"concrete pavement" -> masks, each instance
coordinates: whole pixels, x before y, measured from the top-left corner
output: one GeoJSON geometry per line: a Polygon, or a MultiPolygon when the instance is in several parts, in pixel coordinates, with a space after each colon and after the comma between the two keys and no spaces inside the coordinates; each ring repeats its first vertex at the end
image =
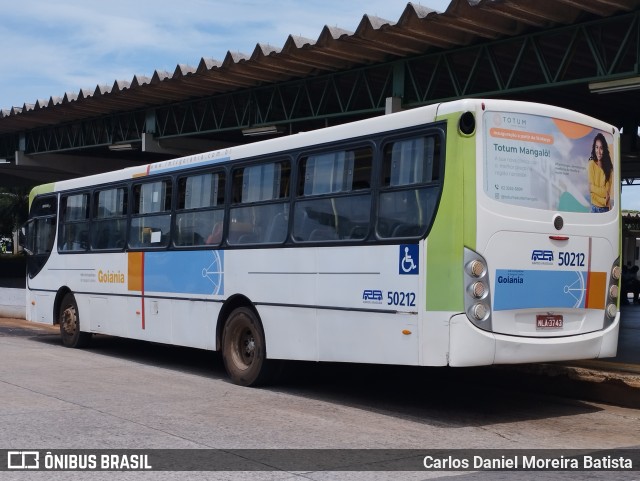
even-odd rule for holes
{"type": "MultiPolygon", "coordinates": [[[[537,364],[509,366],[503,368],[514,372],[514,383],[525,383],[539,385],[541,389],[549,389],[560,394],[630,407],[640,407],[640,304],[630,304],[621,306],[621,321],[618,351],[616,358],[606,359],[577,361],[547,364],[537,364]]],[[[25,321],[25,302],[24,279],[0,279],[0,319],[2,325],[9,323],[13,329],[32,329],[34,325],[25,321]]]]}

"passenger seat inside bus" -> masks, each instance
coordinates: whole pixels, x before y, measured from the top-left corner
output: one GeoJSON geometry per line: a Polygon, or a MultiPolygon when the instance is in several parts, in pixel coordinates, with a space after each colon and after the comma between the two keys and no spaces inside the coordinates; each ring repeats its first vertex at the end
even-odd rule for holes
{"type": "Polygon", "coordinates": [[[324,241],[337,240],[338,236],[336,232],[333,228],[327,227],[322,227],[313,230],[310,234],[308,240],[312,242],[315,241],[324,241]]]}
{"type": "Polygon", "coordinates": [[[283,242],[286,238],[288,227],[288,221],[284,213],[280,212],[273,217],[266,230],[264,242],[269,243],[278,243],[283,242]]]}

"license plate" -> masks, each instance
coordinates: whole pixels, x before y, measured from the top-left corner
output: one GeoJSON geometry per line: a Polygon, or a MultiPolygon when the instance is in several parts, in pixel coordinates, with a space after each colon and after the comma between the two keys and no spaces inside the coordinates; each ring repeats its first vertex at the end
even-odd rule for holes
{"type": "Polygon", "coordinates": [[[545,314],[547,315],[536,315],[536,328],[540,329],[559,328],[563,328],[563,316],[561,315],[545,314]]]}

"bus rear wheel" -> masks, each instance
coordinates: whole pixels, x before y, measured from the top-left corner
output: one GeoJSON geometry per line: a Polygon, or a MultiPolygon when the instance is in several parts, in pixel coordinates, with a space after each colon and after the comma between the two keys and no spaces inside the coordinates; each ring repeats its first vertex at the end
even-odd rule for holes
{"type": "Polygon", "coordinates": [[[232,311],[224,327],[222,339],[222,356],[226,371],[233,383],[244,386],[255,386],[267,383],[269,379],[272,365],[266,358],[266,346],[264,333],[261,323],[254,312],[250,309],[242,307],[232,311]]]}
{"type": "Polygon", "coordinates": [[[61,338],[64,345],[71,348],[82,348],[88,346],[91,339],[91,333],[83,332],[80,331],[80,319],[77,305],[73,293],[67,293],[63,298],[60,306],[58,319],[60,327],[61,338]]]}

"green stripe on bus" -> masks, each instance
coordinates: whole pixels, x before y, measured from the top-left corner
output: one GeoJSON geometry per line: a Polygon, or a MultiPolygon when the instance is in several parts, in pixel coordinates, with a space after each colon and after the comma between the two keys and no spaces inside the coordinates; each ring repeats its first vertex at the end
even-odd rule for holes
{"type": "Polygon", "coordinates": [[[55,183],[47,183],[49,184],[44,184],[33,188],[30,192],[29,197],[29,209],[34,199],[38,195],[45,194],[54,192],[55,187],[55,183]]]}
{"type": "Polygon", "coordinates": [[[444,187],[435,221],[427,240],[426,263],[426,311],[455,311],[462,312],[464,308],[463,249],[464,245],[475,250],[476,236],[476,167],[475,135],[465,136],[458,131],[458,122],[461,112],[436,118],[448,122],[446,148],[444,187]]]}

